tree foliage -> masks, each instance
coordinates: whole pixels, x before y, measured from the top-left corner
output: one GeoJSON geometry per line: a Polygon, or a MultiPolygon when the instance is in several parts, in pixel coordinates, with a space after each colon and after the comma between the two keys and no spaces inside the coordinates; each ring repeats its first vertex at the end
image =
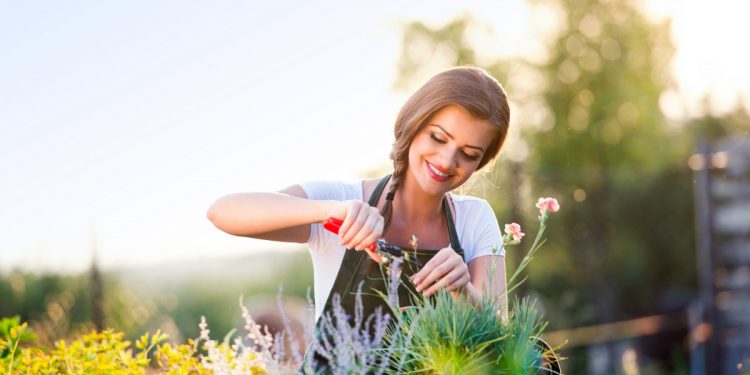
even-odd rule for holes
{"type": "MultiPolygon", "coordinates": [[[[467,32],[477,22],[466,16],[441,27],[431,29],[420,23],[409,24],[405,29],[398,84],[409,82],[421,69],[434,71],[454,65],[481,65],[504,84],[512,101],[512,126],[522,129],[520,138],[509,142],[508,148],[528,146],[528,156],[521,162],[520,174],[513,176],[514,161],[501,157],[493,174],[499,176],[497,189],[485,196],[492,202],[501,221],[517,220],[513,200],[527,200],[534,196],[555,196],[565,208],[550,236],[555,238],[530,268],[530,287],[544,300],[553,327],[569,327],[649,314],[684,306],[695,290],[695,261],[693,239],[691,175],[686,163],[692,146],[685,127],[669,127],[659,107],[660,95],[673,85],[669,70],[673,48],[669,34],[669,23],[652,24],[633,3],[597,0],[547,0],[534,2],[534,6],[549,7],[560,13],[560,26],[547,43],[546,59],[542,62],[513,59],[486,62],[477,57],[487,46],[474,45],[467,32]],[[444,65],[433,67],[435,59],[444,65]]],[[[521,212],[523,217],[532,217],[533,212],[521,212]]]]}

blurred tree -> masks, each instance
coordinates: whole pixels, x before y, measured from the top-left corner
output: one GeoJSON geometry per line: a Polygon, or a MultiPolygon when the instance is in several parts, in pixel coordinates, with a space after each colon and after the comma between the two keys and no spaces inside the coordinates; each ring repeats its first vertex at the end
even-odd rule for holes
{"type": "MultiPolygon", "coordinates": [[[[100,296],[104,327],[124,332],[127,339],[136,339],[146,332],[153,332],[159,329],[169,335],[171,340],[182,342],[186,338],[199,336],[198,324],[202,315],[208,320],[214,337],[221,337],[234,328],[241,328],[243,323],[238,303],[240,296],[245,296],[246,305],[254,314],[258,311],[252,302],[271,301],[270,305],[275,308],[279,285],[284,284],[284,301],[305,305],[305,297],[312,282],[312,267],[308,254],[302,251],[277,254],[271,264],[263,254],[227,260],[205,261],[179,264],[177,268],[204,269],[203,273],[191,272],[185,280],[169,272],[168,267],[176,267],[172,264],[101,273],[98,287],[92,288],[90,274],[69,275],[39,274],[16,271],[6,274],[0,273],[0,318],[19,315],[21,321],[28,322],[43,345],[51,345],[55,340],[68,338],[95,330],[91,296],[99,288],[105,292],[100,296]],[[236,270],[251,269],[260,259],[278,269],[271,277],[248,274],[237,274],[236,270]],[[133,277],[144,279],[141,284],[133,281],[133,277]],[[221,273],[216,270],[230,270],[221,273]]],[[[291,318],[301,319],[303,314],[297,314],[291,318]]]]}
{"type": "MultiPolygon", "coordinates": [[[[559,16],[558,28],[547,42],[546,57],[541,63],[521,60],[483,61],[479,52],[488,46],[474,46],[467,30],[478,25],[470,17],[461,18],[434,30],[418,22],[406,26],[396,88],[406,86],[416,77],[422,78],[450,66],[469,64],[483,67],[505,84],[511,98],[513,129],[521,125],[523,137],[510,138],[508,156],[499,160],[496,171],[518,168],[511,161],[522,161],[524,171],[520,174],[509,173],[497,182],[501,188],[490,198],[500,218],[515,219],[514,204],[519,204],[527,218],[536,217],[531,196],[555,196],[564,208],[552,219],[550,241],[531,265],[529,284],[546,304],[552,327],[571,327],[683,308],[695,293],[695,275],[691,175],[685,163],[692,147],[691,139],[681,126],[668,127],[659,106],[661,94],[673,85],[668,68],[673,52],[668,23],[652,24],[633,3],[601,0],[534,0],[531,5],[547,9],[559,16]],[[514,148],[525,149],[528,142],[528,151],[514,155],[514,148]]],[[[515,264],[509,253],[510,266],[515,264]]]]}
{"type": "MultiPolygon", "coordinates": [[[[710,141],[717,140],[730,136],[750,138],[750,113],[747,108],[740,104],[736,105],[732,111],[719,115],[712,114],[708,109],[709,105],[708,100],[705,101],[703,111],[705,114],[701,117],[692,119],[687,123],[693,138],[703,138],[710,141]]],[[[742,103],[741,97],[737,103],[742,103]]]]}
{"type": "Polygon", "coordinates": [[[535,278],[553,280],[566,274],[577,275],[566,283],[544,283],[560,289],[550,291],[552,297],[569,289],[580,291],[573,299],[573,305],[592,307],[589,314],[575,314],[571,323],[575,325],[620,319],[652,310],[659,294],[671,284],[668,270],[676,265],[684,265],[694,273],[694,262],[685,263],[685,254],[693,254],[692,235],[672,237],[674,224],[678,233],[691,233],[692,221],[677,222],[692,215],[689,210],[669,211],[664,208],[691,207],[690,179],[685,163],[689,149],[669,134],[659,106],[660,94],[671,86],[669,64],[673,52],[668,24],[652,25],[632,3],[591,0],[558,0],[539,3],[561,9],[564,18],[557,35],[551,39],[548,48],[549,60],[537,66],[544,78],[541,94],[550,117],[535,125],[538,130],[531,139],[533,151],[529,163],[539,194],[561,197],[567,204],[560,216],[563,225],[556,226],[555,243],[565,247],[567,269],[555,270],[554,264],[537,264],[545,273],[535,278]],[[654,190],[660,178],[671,166],[683,171],[683,194],[671,189],[654,190]],[[677,197],[678,204],[664,205],[677,197]],[[650,271],[666,268],[667,273],[650,271]]]}
{"type": "Polygon", "coordinates": [[[0,317],[6,317],[18,315],[22,321],[30,322],[42,343],[49,344],[54,340],[67,337],[70,333],[90,330],[93,326],[89,323],[91,319],[90,296],[87,279],[81,276],[39,275],[14,271],[6,275],[0,274],[0,317]]]}

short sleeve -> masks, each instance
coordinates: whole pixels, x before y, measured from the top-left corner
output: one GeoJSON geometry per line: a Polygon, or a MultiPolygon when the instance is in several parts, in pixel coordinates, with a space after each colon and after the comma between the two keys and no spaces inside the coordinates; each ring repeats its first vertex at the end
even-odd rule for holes
{"type": "Polygon", "coordinates": [[[505,250],[503,246],[502,234],[494,213],[489,203],[484,200],[478,199],[472,203],[473,211],[470,217],[471,223],[467,223],[473,230],[472,236],[473,238],[471,251],[466,253],[466,264],[474,259],[481,256],[492,255],[505,256],[505,250]]]}

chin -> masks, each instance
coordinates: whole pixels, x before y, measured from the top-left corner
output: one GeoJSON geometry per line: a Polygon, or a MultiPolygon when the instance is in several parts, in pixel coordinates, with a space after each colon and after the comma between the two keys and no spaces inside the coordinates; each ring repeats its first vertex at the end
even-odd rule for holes
{"type": "Polygon", "coordinates": [[[423,176],[421,183],[423,192],[424,190],[426,194],[441,196],[457,188],[464,183],[453,179],[450,179],[443,182],[439,182],[434,180],[431,176],[427,175],[428,176],[423,176]]]}

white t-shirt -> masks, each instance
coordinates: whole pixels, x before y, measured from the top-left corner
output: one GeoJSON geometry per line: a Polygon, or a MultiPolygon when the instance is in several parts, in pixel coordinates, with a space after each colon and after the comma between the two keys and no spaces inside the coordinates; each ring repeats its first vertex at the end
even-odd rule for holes
{"type": "MultiPolygon", "coordinates": [[[[496,254],[504,257],[505,251],[502,245],[502,235],[492,208],[485,200],[476,197],[456,195],[450,192],[455,210],[454,222],[460,245],[464,252],[464,259],[467,264],[477,257],[493,254],[493,248],[497,248],[496,254]]],[[[321,314],[325,303],[336,278],[346,250],[344,246],[339,245],[338,236],[328,231],[320,224],[313,224],[311,228],[311,232],[307,244],[311,254],[314,271],[314,289],[316,305],[316,320],[321,314]]],[[[313,181],[300,184],[309,199],[316,200],[347,200],[356,199],[366,201],[363,196],[362,180],[351,182],[321,181],[313,181]]]]}

